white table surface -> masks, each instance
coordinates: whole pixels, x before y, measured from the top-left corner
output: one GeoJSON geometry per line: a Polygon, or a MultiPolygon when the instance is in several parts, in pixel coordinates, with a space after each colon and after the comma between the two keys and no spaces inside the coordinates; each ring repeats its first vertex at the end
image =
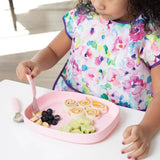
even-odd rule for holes
{"type": "MultiPolygon", "coordinates": [[[[0,109],[1,107],[0,116],[0,127],[1,125],[0,134],[0,159],[5,160],[54,160],[52,159],[59,160],[127,160],[126,154],[122,155],[120,150],[123,148],[122,141],[122,135],[125,128],[130,125],[137,124],[143,117],[144,113],[136,110],[120,107],[120,123],[111,135],[107,139],[102,142],[95,144],[89,145],[75,144],[61,141],[44,136],[37,133],[31,130],[23,123],[17,123],[13,121],[14,113],[11,108],[10,99],[13,97],[17,97],[20,101],[23,113],[26,107],[31,103],[32,99],[31,89],[29,85],[22,83],[9,80],[4,80],[0,82],[0,109]]],[[[146,160],[160,160],[160,132],[153,139],[149,155],[146,160]]],[[[52,91],[48,89],[37,87],[37,98],[42,95],[52,91]]]]}

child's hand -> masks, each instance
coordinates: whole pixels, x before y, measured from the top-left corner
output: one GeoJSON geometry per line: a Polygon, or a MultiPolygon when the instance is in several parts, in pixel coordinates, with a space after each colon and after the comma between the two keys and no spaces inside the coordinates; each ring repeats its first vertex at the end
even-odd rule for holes
{"type": "Polygon", "coordinates": [[[27,81],[26,74],[30,75],[33,79],[34,78],[40,73],[40,69],[38,65],[34,62],[30,61],[25,61],[20,63],[18,64],[20,65],[18,65],[16,70],[17,76],[19,79],[19,80],[23,81],[27,81]]]}
{"type": "Polygon", "coordinates": [[[129,144],[126,148],[122,149],[122,153],[126,153],[131,152],[127,155],[128,159],[133,159],[138,160],[146,157],[149,151],[151,140],[150,135],[149,137],[149,132],[145,130],[142,126],[138,125],[133,125],[135,126],[130,126],[124,131],[123,136],[124,140],[123,140],[122,144],[127,145],[125,144],[129,144]]]}

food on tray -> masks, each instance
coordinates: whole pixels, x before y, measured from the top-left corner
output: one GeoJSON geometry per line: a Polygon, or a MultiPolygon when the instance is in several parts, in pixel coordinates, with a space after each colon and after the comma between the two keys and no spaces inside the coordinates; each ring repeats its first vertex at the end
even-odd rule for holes
{"type": "Polygon", "coordinates": [[[81,117],[77,119],[71,119],[68,123],[67,125],[64,125],[59,128],[60,131],[75,133],[86,134],[94,133],[96,130],[96,129],[93,125],[93,121],[90,119],[82,117],[81,117]]]}
{"type": "Polygon", "coordinates": [[[30,120],[33,122],[37,121],[39,118],[39,117],[35,115],[36,116],[33,116],[30,120]]]}
{"type": "Polygon", "coordinates": [[[32,113],[33,117],[38,116],[36,117],[40,117],[42,113],[42,111],[38,111],[36,114],[33,112],[32,113]]]}
{"type": "Polygon", "coordinates": [[[85,134],[88,134],[93,133],[97,130],[96,129],[93,125],[85,126],[87,125],[82,125],[81,128],[81,132],[85,134]]]}
{"type": "Polygon", "coordinates": [[[42,117],[41,118],[42,122],[46,122],[50,125],[56,125],[60,119],[60,116],[58,115],[56,115],[56,118],[53,114],[53,110],[50,108],[48,109],[46,110],[48,111],[43,111],[42,113],[42,117]]]}
{"type": "Polygon", "coordinates": [[[92,103],[91,99],[87,98],[84,100],[82,100],[78,101],[78,105],[82,107],[86,107],[84,108],[89,107],[90,107],[92,103]]]}
{"type": "Polygon", "coordinates": [[[75,100],[71,99],[67,99],[65,102],[64,106],[64,110],[67,112],[72,108],[78,106],[77,102],[75,100]]]}
{"type": "Polygon", "coordinates": [[[50,108],[45,111],[40,111],[36,113],[37,114],[32,113],[33,116],[30,120],[35,123],[43,126],[48,127],[51,125],[57,125],[58,121],[60,120],[60,116],[59,115],[55,115],[54,117],[53,112],[54,111],[50,108]]]}
{"type": "Polygon", "coordinates": [[[60,120],[60,116],[59,115],[55,115],[54,118],[55,120],[59,121],[60,120]]]}
{"type": "Polygon", "coordinates": [[[81,129],[74,129],[70,132],[74,133],[78,133],[81,134],[83,133],[79,130],[81,129]]]}
{"type": "Polygon", "coordinates": [[[75,118],[82,117],[85,115],[85,112],[83,108],[81,107],[75,107],[71,109],[68,111],[68,112],[70,116],[75,118]]]}
{"type": "Polygon", "coordinates": [[[65,100],[64,111],[68,113],[68,115],[69,115],[73,118],[84,117],[89,118],[93,120],[95,120],[101,116],[99,115],[106,113],[107,111],[107,106],[104,104],[98,101],[93,100],[87,97],[85,98],[87,99],[83,99],[79,101],[77,101],[73,99],[69,99],[65,100]]]}
{"type": "Polygon", "coordinates": [[[102,103],[98,101],[93,101],[92,104],[93,107],[97,109],[102,113],[105,113],[107,109],[105,105],[105,104],[102,103]]]}
{"type": "Polygon", "coordinates": [[[61,131],[68,132],[72,132],[73,129],[74,128],[68,125],[64,125],[60,127],[59,130],[61,131]]]}
{"type": "Polygon", "coordinates": [[[87,108],[86,111],[86,117],[91,119],[94,120],[99,118],[100,114],[98,110],[93,108],[87,108]]]}
{"type": "Polygon", "coordinates": [[[35,123],[41,125],[42,124],[42,120],[41,119],[37,119],[39,120],[35,121],[35,123]]]}
{"type": "Polygon", "coordinates": [[[42,124],[41,125],[45,127],[49,128],[49,124],[46,122],[42,122],[42,124]]]}

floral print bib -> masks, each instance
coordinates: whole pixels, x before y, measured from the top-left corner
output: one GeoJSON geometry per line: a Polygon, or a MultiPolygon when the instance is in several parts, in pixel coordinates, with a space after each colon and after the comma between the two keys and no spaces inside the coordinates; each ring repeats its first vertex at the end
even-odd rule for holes
{"type": "Polygon", "coordinates": [[[123,106],[140,110],[145,110],[153,97],[151,76],[150,73],[150,69],[160,63],[160,35],[156,35],[152,34],[148,35],[145,33],[141,16],[140,16],[133,22],[133,26],[129,23],[124,23],[117,21],[105,21],[102,17],[95,13],[91,14],[78,14],[77,10],[75,9],[69,12],[63,17],[66,33],[72,41],[69,57],[65,65],[55,83],[53,89],[60,90],[75,91],[100,97],[111,101],[116,104],[123,106]]]}

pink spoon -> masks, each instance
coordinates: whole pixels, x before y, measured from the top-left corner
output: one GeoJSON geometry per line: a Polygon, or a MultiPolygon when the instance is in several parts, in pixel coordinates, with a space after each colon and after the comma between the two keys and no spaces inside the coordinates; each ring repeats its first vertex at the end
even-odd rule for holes
{"type": "Polygon", "coordinates": [[[11,103],[12,109],[15,113],[15,116],[13,118],[14,121],[19,122],[23,122],[24,120],[23,119],[23,115],[21,113],[21,108],[19,102],[17,98],[13,97],[11,100],[11,103]]]}
{"type": "Polygon", "coordinates": [[[39,109],[36,97],[36,89],[34,79],[33,79],[28,75],[26,75],[27,78],[29,83],[30,83],[32,90],[33,97],[32,108],[34,113],[36,113],[40,110],[39,109]]]}

